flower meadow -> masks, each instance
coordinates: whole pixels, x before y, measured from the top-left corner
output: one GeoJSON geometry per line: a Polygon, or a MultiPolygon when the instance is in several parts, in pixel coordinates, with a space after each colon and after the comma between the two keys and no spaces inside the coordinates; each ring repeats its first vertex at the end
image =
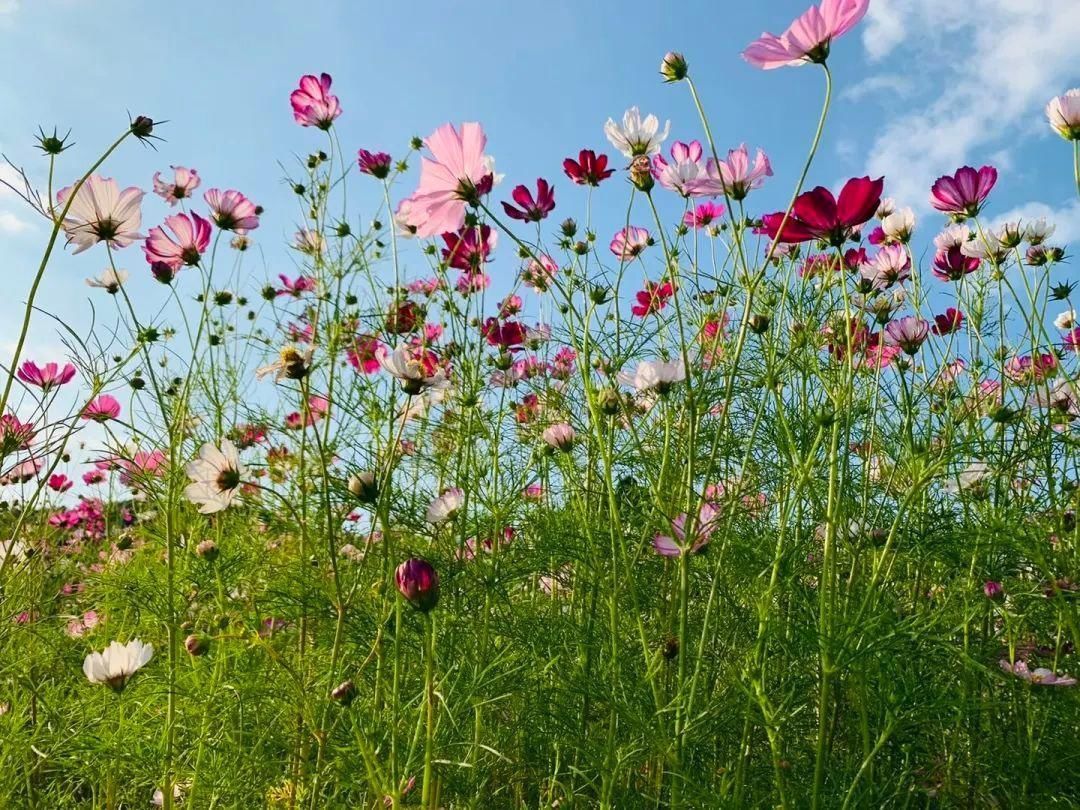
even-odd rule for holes
{"type": "MultiPolygon", "coordinates": [[[[552,155],[547,177],[522,177],[479,122],[448,123],[391,151],[341,142],[334,124],[358,105],[328,74],[302,76],[281,106],[282,125],[305,127],[311,153],[279,165],[297,208],[279,213],[173,156],[166,123],[134,116],[88,167],[72,166],[60,130],[38,132],[45,188],[19,169],[7,183],[49,226],[38,267],[12,275],[25,304],[0,400],[0,806],[36,808],[457,808],[1030,807],[1080,804],[1080,562],[1076,514],[1080,493],[1080,332],[1067,249],[1048,220],[998,221],[997,167],[964,166],[927,184],[925,201],[890,199],[888,177],[856,177],[820,186],[813,159],[828,137],[833,81],[827,57],[864,16],[870,0],[822,0],[778,35],[765,34],[742,53],[752,69],[819,71],[822,109],[786,208],[762,208],[758,189],[777,182],[767,153],[712,123],[686,57],[664,54],[657,79],[691,98],[700,119],[670,123],[635,107],[609,119],[575,155],[552,155]],[[81,254],[93,323],[86,332],[49,317],[38,286],[62,252],[81,254]],[[287,273],[257,260],[270,216],[296,224],[287,273]],[[109,178],[111,157],[139,145],[159,150],[163,167],[150,178],[109,178]],[[59,333],[65,356],[34,356],[34,335],[59,333]],[[614,234],[593,229],[595,210],[617,211],[623,224],[614,234]],[[128,291],[135,273],[160,282],[151,301],[128,291]]],[[[1048,101],[1045,115],[1080,191],[1080,88],[1048,101]]]]}

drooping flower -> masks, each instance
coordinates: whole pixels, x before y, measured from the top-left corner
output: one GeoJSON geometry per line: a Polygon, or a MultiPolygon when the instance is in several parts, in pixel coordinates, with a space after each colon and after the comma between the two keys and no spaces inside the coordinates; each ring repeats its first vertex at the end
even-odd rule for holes
{"type": "Polygon", "coordinates": [[[510,194],[518,206],[513,205],[503,200],[502,206],[506,214],[513,219],[526,222],[539,222],[546,218],[555,207],[554,190],[544,178],[538,178],[535,197],[526,185],[517,185],[510,194]]]}
{"type": "MultiPolygon", "coordinates": [[[[86,180],[72,199],[63,220],[62,225],[69,243],[76,246],[74,253],[79,253],[99,242],[104,242],[112,249],[123,248],[144,237],[138,231],[141,224],[141,202],[144,192],[135,186],[120,191],[115,180],[92,174],[86,180]]],[[[57,193],[59,213],[68,202],[75,186],[68,186],[57,193]]]]}
{"type": "Polygon", "coordinates": [[[712,503],[704,502],[701,506],[692,527],[687,527],[688,516],[685,512],[677,516],[671,523],[672,535],[657,534],[652,541],[655,552],[666,557],[679,557],[683,555],[700,553],[710,542],[711,536],[717,527],[721,513],[712,503]]]}
{"type": "Polygon", "coordinates": [[[90,683],[105,684],[117,692],[122,691],[132,676],[149,662],[153,654],[153,645],[143,644],[139,639],[134,639],[125,646],[114,640],[103,652],[92,652],[84,658],[83,671],[90,683]]]}
{"type": "Polygon", "coordinates": [[[185,489],[185,496],[194,503],[199,505],[199,512],[203,514],[212,514],[228,508],[233,502],[248,472],[241,462],[235,445],[229,439],[222,439],[220,448],[209,442],[205,443],[200,450],[198,458],[185,465],[185,473],[192,482],[185,489]]]}
{"type": "Polygon", "coordinates": [[[172,237],[159,225],[151,229],[143,247],[147,261],[151,264],[159,262],[168,266],[175,271],[184,266],[194,266],[199,263],[210,242],[211,226],[207,220],[193,212],[189,214],[182,213],[166,217],[165,224],[172,233],[172,237]]]}
{"type": "Polygon", "coordinates": [[[614,147],[628,158],[644,155],[650,155],[658,153],[663,142],[667,137],[670,129],[670,121],[666,122],[661,132],[657,116],[651,114],[642,119],[638,106],[633,106],[624,113],[621,126],[610,117],[604,126],[605,134],[614,147]]]}
{"type": "Polygon", "coordinates": [[[171,166],[174,175],[171,182],[167,182],[161,179],[161,172],[155,172],[153,179],[153,189],[155,193],[167,202],[170,206],[174,206],[182,199],[190,198],[201,181],[196,170],[178,166],[171,166]]]}
{"type": "Polygon", "coordinates": [[[290,100],[295,120],[302,126],[314,126],[324,130],[329,130],[333,122],[342,112],[337,96],[330,94],[332,79],[329,74],[323,73],[318,77],[311,75],[305,75],[300,80],[298,88],[291,93],[290,100]]]}
{"type": "Polygon", "coordinates": [[[1056,226],[1052,223],[1048,223],[1045,218],[1039,218],[1028,222],[1024,229],[1024,238],[1033,246],[1041,245],[1055,232],[1056,226]]]}
{"type": "Polygon", "coordinates": [[[824,0],[820,5],[811,7],[792,23],[784,33],[778,36],[767,32],[748,46],[742,55],[746,61],[758,68],[768,70],[786,66],[797,66],[807,63],[824,63],[828,57],[832,41],[847,32],[862,19],[868,9],[870,0],[824,0]]]}
{"type": "Polygon", "coordinates": [[[934,208],[959,220],[976,216],[981,209],[998,178],[997,170],[991,166],[984,166],[978,170],[968,166],[963,166],[953,175],[946,175],[938,178],[932,186],[930,197],[930,203],[934,208]]]}
{"type": "Polygon", "coordinates": [[[496,180],[492,159],[483,153],[487,139],[479,123],[462,123],[460,132],[448,122],[434,131],[424,142],[432,156],[422,156],[420,181],[417,189],[399,209],[399,214],[419,237],[428,238],[447,232],[457,231],[464,224],[466,206],[478,203],[480,198],[490,192],[496,180]]]}
{"type": "Polygon", "coordinates": [[[645,289],[635,294],[636,303],[631,307],[632,314],[638,317],[644,317],[651,314],[656,314],[663,310],[674,293],[674,288],[671,282],[656,283],[645,281],[645,289]]]}
{"type": "Polygon", "coordinates": [[[683,225],[699,229],[706,228],[724,216],[727,208],[723,204],[710,201],[706,201],[697,205],[695,209],[686,212],[683,217],[683,225]]]}
{"type": "Polygon", "coordinates": [[[395,573],[396,586],[404,598],[415,608],[423,612],[428,612],[436,606],[439,596],[439,578],[437,572],[430,562],[421,558],[410,558],[398,566],[395,573]]]}
{"type": "Polygon", "coordinates": [[[100,275],[94,278],[87,278],[86,283],[88,287],[104,289],[109,294],[114,295],[119,292],[120,288],[127,280],[129,276],[127,271],[120,269],[106,268],[100,275]]]}
{"type": "Polygon", "coordinates": [[[619,231],[612,239],[609,246],[612,253],[622,261],[628,261],[636,257],[652,243],[651,235],[645,228],[630,226],[619,231]]]}
{"type": "Polygon", "coordinates": [[[568,452],[572,449],[576,436],[574,429],[567,423],[563,422],[550,426],[543,431],[542,436],[543,440],[550,448],[564,452],[568,452]]]}
{"type": "Polygon", "coordinates": [[[705,176],[705,166],[702,160],[703,152],[701,143],[695,140],[688,144],[680,141],[673,143],[670,149],[671,162],[661,154],[657,154],[653,157],[651,170],[653,175],[660,185],[685,197],[710,195],[717,193],[708,187],[702,188],[700,182],[705,176]]]}
{"type": "Polygon", "coordinates": [[[762,231],[775,241],[790,243],[804,242],[820,239],[838,247],[843,245],[851,235],[852,231],[868,221],[875,213],[879,204],[885,178],[873,180],[867,177],[849,179],[842,188],[838,200],[828,189],[819,186],[798,196],[781,233],[781,224],[784,220],[784,211],[765,215],[762,219],[762,231]]]}
{"type": "Polygon", "coordinates": [[[210,209],[213,221],[222,230],[235,232],[241,235],[258,228],[261,209],[239,191],[232,189],[224,191],[214,188],[207,191],[204,195],[204,199],[210,209]]]}
{"type": "Polygon", "coordinates": [[[437,525],[455,517],[464,504],[464,491],[459,488],[452,488],[445,491],[433,500],[427,509],[426,516],[427,522],[437,525]]]}
{"type": "Polygon", "coordinates": [[[614,173],[614,169],[607,169],[608,157],[603,154],[597,155],[593,150],[584,149],[579,152],[577,160],[566,158],[563,162],[564,173],[575,183],[579,185],[599,186],[600,182],[608,178],[614,173]]]}
{"type": "Polygon", "coordinates": [[[1074,88],[1062,95],[1051,99],[1046,108],[1046,115],[1051,126],[1063,139],[1075,141],[1080,140],[1080,88],[1074,88]]]}
{"type": "Polygon", "coordinates": [[[363,174],[367,174],[378,179],[384,179],[389,175],[392,162],[392,158],[388,153],[382,152],[371,152],[365,149],[360,149],[358,152],[358,161],[359,171],[363,174]]]}
{"type": "Polygon", "coordinates": [[[40,388],[45,392],[70,382],[75,375],[76,371],[74,364],[67,363],[61,368],[57,362],[50,362],[41,367],[32,361],[25,361],[17,371],[17,378],[26,383],[40,388]]]}
{"type": "Polygon", "coordinates": [[[81,414],[81,418],[88,421],[105,422],[119,417],[121,410],[119,402],[113,397],[107,394],[103,394],[92,401],[85,406],[81,414]]]}
{"type": "Polygon", "coordinates": [[[929,334],[930,326],[928,322],[915,316],[907,316],[891,322],[885,326],[886,340],[890,345],[898,346],[910,355],[915,355],[929,334]]]}
{"type": "Polygon", "coordinates": [[[1002,670],[1019,678],[1033,685],[1067,687],[1076,685],[1078,679],[1065,675],[1059,675],[1049,669],[1040,667],[1031,670],[1026,662],[1021,660],[1011,663],[1006,659],[1000,659],[999,665],[1002,670]]]}
{"type": "Polygon", "coordinates": [[[750,161],[746,144],[741,144],[738,148],[729,150],[727,159],[718,161],[711,158],[706,163],[706,177],[698,183],[703,193],[723,194],[736,201],[745,199],[751,190],[758,188],[764,183],[765,178],[773,175],[770,161],[762,149],[758,148],[752,165],[750,161]]]}

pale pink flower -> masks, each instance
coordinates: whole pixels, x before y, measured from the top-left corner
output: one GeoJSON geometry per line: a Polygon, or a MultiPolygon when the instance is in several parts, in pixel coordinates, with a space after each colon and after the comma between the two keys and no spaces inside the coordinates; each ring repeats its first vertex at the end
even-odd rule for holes
{"type": "Polygon", "coordinates": [[[262,210],[240,192],[235,190],[222,191],[214,187],[204,194],[204,199],[211,211],[211,218],[220,229],[243,235],[259,227],[259,215],[262,210]]]}
{"type": "Polygon", "coordinates": [[[688,533],[688,517],[686,513],[681,514],[672,521],[672,536],[657,534],[652,541],[655,552],[666,557],[677,557],[687,554],[695,554],[701,552],[709,542],[712,534],[717,527],[721,513],[712,503],[706,502],[701,505],[697,518],[688,533]]]}
{"type": "Polygon", "coordinates": [[[645,228],[630,226],[619,231],[612,239],[609,246],[612,253],[622,261],[627,261],[639,255],[645,248],[651,244],[651,236],[645,228]]]}
{"type": "Polygon", "coordinates": [[[707,161],[705,177],[697,182],[698,193],[724,194],[736,201],[744,199],[752,189],[759,188],[764,182],[765,178],[773,175],[770,161],[762,149],[758,148],[752,165],[746,145],[742,144],[736,149],[729,150],[726,160],[717,161],[711,158],[707,161]]]}
{"type": "Polygon", "coordinates": [[[32,361],[25,361],[20,367],[17,373],[17,378],[26,383],[40,388],[46,392],[53,388],[66,384],[75,376],[76,370],[72,364],[68,363],[61,368],[58,363],[52,362],[47,363],[43,366],[39,366],[32,361]]]}
{"type": "Polygon", "coordinates": [[[291,92],[290,99],[295,121],[302,126],[314,126],[327,131],[342,111],[337,96],[330,94],[332,79],[329,74],[323,73],[318,77],[311,75],[305,75],[300,79],[299,88],[291,92]]]}
{"type": "Polygon", "coordinates": [[[435,525],[448,521],[456,516],[464,504],[464,491],[459,488],[452,488],[445,491],[431,502],[426,513],[426,521],[435,525]]]}
{"type": "Polygon", "coordinates": [[[574,429],[568,423],[560,423],[551,426],[544,430],[542,436],[545,443],[552,448],[564,452],[568,452],[572,449],[576,436],[574,429]]]}
{"type": "Polygon", "coordinates": [[[1051,99],[1046,108],[1046,115],[1053,129],[1066,140],[1080,141],[1080,88],[1074,88],[1062,95],[1051,99]]]}
{"type": "Polygon", "coordinates": [[[673,143],[670,150],[671,159],[670,163],[662,154],[656,154],[652,160],[652,174],[660,185],[685,197],[710,195],[716,192],[701,187],[700,181],[705,175],[705,166],[702,160],[703,152],[701,143],[695,140],[688,144],[680,141],[673,143]]]}
{"type": "Polygon", "coordinates": [[[424,239],[460,229],[464,223],[467,204],[474,204],[494,186],[493,160],[483,152],[487,139],[479,123],[462,123],[460,132],[449,122],[434,131],[424,142],[431,154],[422,158],[420,182],[417,190],[398,208],[398,215],[407,227],[424,239]]]}
{"type": "Polygon", "coordinates": [[[907,316],[891,322],[885,326],[885,336],[887,344],[899,347],[905,352],[911,355],[916,354],[922,344],[928,337],[930,330],[930,324],[923,319],[913,316],[907,316]]]}
{"type": "Polygon", "coordinates": [[[1026,662],[1021,660],[1011,664],[1007,659],[1001,659],[998,664],[1002,670],[1034,685],[1066,687],[1077,685],[1076,678],[1065,675],[1058,675],[1049,669],[1041,667],[1031,670],[1026,662]]]}
{"type": "Polygon", "coordinates": [[[193,192],[199,185],[201,181],[196,170],[178,166],[171,166],[174,174],[172,182],[166,182],[161,179],[161,172],[155,172],[153,179],[153,187],[154,193],[161,197],[171,206],[176,205],[181,199],[190,198],[193,192]]]}
{"type": "Polygon", "coordinates": [[[166,265],[175,272],[185,266],[196,266],[210,244],[211,226],[207,220],[193,212],[189,214],[178,214],[166,217],[164,225],[172,232],[172,237],[159,225],[151,229],[143,247],[147,261],[151,264],[159,262],[166,265]]]}
{"type": "Polygon", "coordinates": [[[765,32],[743,52],[743,58],[752,65],[767,70],[787,66],[797,66],[811,62],[824,63],[828,56],[832,40],[844,34],[860,21],[868,9],[870,0],[825,0],[818,6],[813,6],[796,19],[782,35],[778,36],[765,32]]]}
{"type": "MultiPolygon", "coordinates": [[[[113,249],[123,248],[144,237],[138,231],[141,224],[141,202],[144,192],[135,186],[120,191],[115,180],[94,174],[89,176],[72,199],[63,220],[62,225],[69,243],[77,246],[73,253],[79,253],[99,242],[104,242],[113,249]]],[[[70,186],[59,191],[57,195],[59,206],[58,215],[68,203],[74,187],[70,186]]]]}
{"type": "Polygon", "coordinates": [[[120,404],[115,398],[107,394],[103,394],[86,405],[81,414],[81,418],[89,421],[104,422],[110,419],[115,419],[119,417],[121,410],[120,404]]]}

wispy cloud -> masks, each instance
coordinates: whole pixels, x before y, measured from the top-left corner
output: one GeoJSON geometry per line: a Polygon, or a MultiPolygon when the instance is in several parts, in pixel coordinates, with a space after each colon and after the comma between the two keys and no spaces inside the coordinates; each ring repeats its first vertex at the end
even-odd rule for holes
{"type": "Polygon", "coordinates": [[[866,162],[869,172],[888,176],[890,193],[905,204],[925,208],[927,191],[934,178],[965,163],[1007,158],[1016,142],[1032,132],[1040,132],[1043,106],[1050,97],[1063,91],[1080,73],[1080,20],[1076,0],[981,0],[977,8],[964,8],[939,0],[876,0],[871,6],[862,39],[870,61],[880,65],[883,72],[854,87],[849,93],[870,92],[865,88],[886,87],[900,75],[914,73],[920,85],[940,88],[922,103],[895,117],[871,146],[866,162]]]}

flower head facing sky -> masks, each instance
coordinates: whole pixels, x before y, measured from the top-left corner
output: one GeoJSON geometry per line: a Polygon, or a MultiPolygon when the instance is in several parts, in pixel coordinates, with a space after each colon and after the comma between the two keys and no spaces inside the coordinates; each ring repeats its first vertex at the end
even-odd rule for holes
{"type": "Polygon", "coordinates": [[[658,118],[653,113],[642,119],[638,106],[633,106],[624,113],[621,125],[609,118],[604,127],[605,133],[608,139],[616,149],[628,158],[658,153],[670,130],[670,121],[666,121],[661,131],[658,118]]]}
{"type": "Polygon", "coordinates": [[[342,112],[337,96],[330,93],[332,79],[329,74],[323,73],[318,77],[311,75],[305,75],[300,80],[298,88],[291,93],[290,100],[295,121],[305,127],[314,126],[320,129],[327,130],[332,126],[333,122],[342,112]]]}
{"type": "Polygon", "coordinates": [[[138,232],[141,223],[141,203],[144,192],[136,187],[128,187],[121,191],[115,180],[91,174],[76,193],[73,185],[60,190],[57,195],[57,215],[67,206],[62,224],[69,243],[75,245],[74,253],[80,253],[100,242],[104,242],[113,249],[123,248],[144,237],[138,232]]]}
{"type": "Polygon", "coordinates": [[[743,58],[753,66],[767,70],[788,66],[797,66],[808,63],[824,63],[827,59],[832,41],[847,32],[866,15],[870,0],[824,0],[821,4],[810,8],[792,23],[784,33],[778,36],[766,32],[743,51],[743,58]]]}

